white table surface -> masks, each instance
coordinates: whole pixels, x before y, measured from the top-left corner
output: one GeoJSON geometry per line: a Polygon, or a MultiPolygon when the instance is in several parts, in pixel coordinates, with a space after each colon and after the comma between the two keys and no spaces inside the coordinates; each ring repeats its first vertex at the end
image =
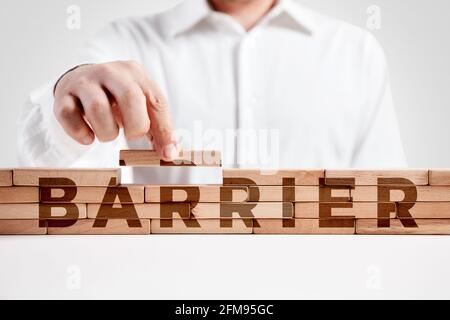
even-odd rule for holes
{"type": "Polygon", "coordinates": [[[83,298],[208,299],[269,299],[340,298],[450,298],[450,237],[412,236],[391,237],[377,236],[194,236],[178,236],[28,236],[0,237],[0,298],[36,298],[79,299],[83,298]]]}

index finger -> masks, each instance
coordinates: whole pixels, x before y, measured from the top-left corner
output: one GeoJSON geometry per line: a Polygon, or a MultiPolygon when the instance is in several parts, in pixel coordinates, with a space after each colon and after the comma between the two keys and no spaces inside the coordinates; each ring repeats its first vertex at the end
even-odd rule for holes
{"type": "Polygon", "coordinates": [[[178,145],[174,134],[172,118],[168,105],[167,100],[158,86],[151,80],[147,78],[142,80],[142,89],[146,97],[148,114],[150,119],[150,134],[153,138],[153,143],[157,152],[163,160],[171,161],[178,157],[178,145]]]}

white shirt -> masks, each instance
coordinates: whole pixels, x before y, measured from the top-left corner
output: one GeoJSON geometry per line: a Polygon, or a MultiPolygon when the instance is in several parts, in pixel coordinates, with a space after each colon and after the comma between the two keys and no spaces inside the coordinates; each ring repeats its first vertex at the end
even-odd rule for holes
{"type": "MultiPolygon", "coordinates": [[[[139,18],[130,18],[112,23],[99,33],[84,49],[79,63],[99,63],[118,60],[134,60],[142,64],[167,97],[175,125],[183,137],[181,144],[186,149],[209,149],[222,150],[225,166],[244,167],[320,168],[404,167],[406,164],[391,95],[386,60],[382,49],[371,34],[359,28],[309,10],[290,0],[281,0],[249,33],[229,15],[213,11],[205,0],[186,0],[178,6],[160,14],[139,18]]],[[[149,143],[144,139],[128,144],[122,133],[115,142],[103,144],[96,142],[90,146],[81,146],[65,134],[53,114],[53,82],[33,93],[20,121],[19,149],[21,164],[28,166],[87,167],[117,167],[119,150],[123,148],[149,148],[149,143]]],[[[147,171],[124,172],[124,182],[168,182],[181,172],[147,171]]],[[[184,179],[194,178],[197,173],[183,174],[184,179]]]]}

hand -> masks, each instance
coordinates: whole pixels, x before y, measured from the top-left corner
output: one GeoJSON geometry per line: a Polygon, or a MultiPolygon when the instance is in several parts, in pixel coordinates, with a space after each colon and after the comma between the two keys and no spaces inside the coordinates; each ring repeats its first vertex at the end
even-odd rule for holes
{"type": "Polygon", "coordinates": [[[169,161],[175,159],[178,153],[178,147],[174,136],[171,118],[166,100],[158,87],[146,74],[143,68],[135,62],[124,62],[120,61],[102,64],[83,65],[65,74],[56,85],[55,92],[54,114],[68,135],[81,144],[88,145],[92,144],[96,138],[103,143],[115,140],[119,133],[119,128],[123,127],[125,135],[128,140],[136,139],[147,135],[152,142],[161,159],[169,161]]]}

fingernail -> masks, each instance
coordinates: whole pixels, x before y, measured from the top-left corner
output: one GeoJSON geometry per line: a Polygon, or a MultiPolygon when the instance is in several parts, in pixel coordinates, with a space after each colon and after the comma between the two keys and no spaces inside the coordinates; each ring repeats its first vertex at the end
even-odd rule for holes
{"type": "Polygon", "coordinates": [[[85,145],[90,145],[92,142],[90,137],[88,136],[84,138],[82,139],[84,140],[82,140],[85,145]]]}
{"type": "Polygon", "coordinates": [[[177,158],[178,156],[178,151],[175,145],[173,144],[169,144],[171,145],[167,145],[164,149],[164,157],[168,160],[173,160],[177,158]]]}

